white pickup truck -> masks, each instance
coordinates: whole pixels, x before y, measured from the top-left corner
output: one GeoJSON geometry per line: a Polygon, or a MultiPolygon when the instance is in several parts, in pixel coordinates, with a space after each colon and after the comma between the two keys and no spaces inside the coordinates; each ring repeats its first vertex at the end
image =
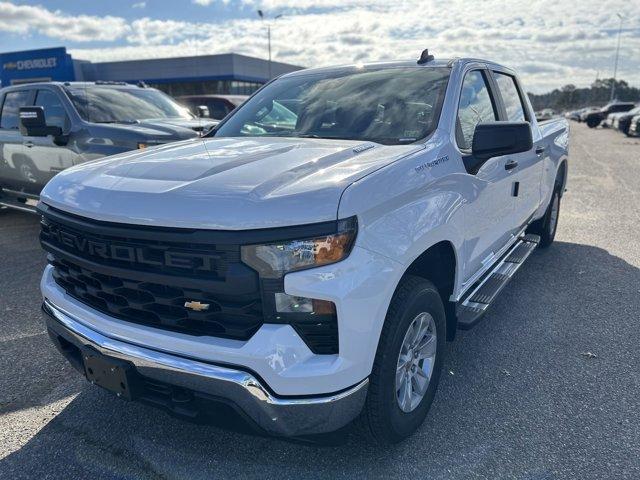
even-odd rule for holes
{"type": "Polygon", "coordinates": [[[147,402],[191,418],[206,418],[221,402],[236,410],[253,425],[273,435],[294,436],[335,431],[359,417],[368,432],[379,442],[399,442],[420,427],[434,398],[444,360],[444,343],[475,324],[536,246],[547,247],[553,242],[567,175],[568,124],[560,118],[540,125],[514,72],[504,66],[478,59],[436,60],[425,51],[418,61],[308,69],[283,76],[263,87],[206,137],[109,157],[65,170],[48,183],[41,194],[42,244],[49,257],[41,285],[49,333],[56,346],[87,379],[123,397],[147,402]]]}

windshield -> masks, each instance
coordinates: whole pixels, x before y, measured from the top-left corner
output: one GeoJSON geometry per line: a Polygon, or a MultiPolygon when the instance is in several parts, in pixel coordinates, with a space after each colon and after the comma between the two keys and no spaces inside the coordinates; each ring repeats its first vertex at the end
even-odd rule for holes
{"type": "Polygon", "coordinates": [[[446,68],[405,67],[303,75],[282,78],[265,87],[233,113],[215,133],[215,137],[254,137],[263,136],[328,138],[372,141],[390,145],[414,142],[429,135],[436,127],[450,71],[446,68]]]}
{"type": "Polygon", "coordinates": [[[112,88],[92,85],[85,87],[81,86],[67,87],[66,90],[72,102],[82,118],[87,121],[97,123],[135,123],[141,120],[150,119],[178,118],[187,119],[194,118],[185,107],[180,105],[167,95],[155,89],[137,88],[112,88]]]}

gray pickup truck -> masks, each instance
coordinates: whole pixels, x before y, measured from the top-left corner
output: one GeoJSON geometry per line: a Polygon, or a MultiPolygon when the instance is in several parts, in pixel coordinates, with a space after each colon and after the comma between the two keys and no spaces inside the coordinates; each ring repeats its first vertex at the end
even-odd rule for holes
{"type": "Polygon", "coordinates": [[[65,82],[48,82],[12,86],[0,90],[0,206],[31,210],[35,204],[44,185],[56,174],[69,167],[105,156],[195,137],[218,123],[209,119],[199,119],[170,97],[156,89],[124,83],[93,82],[89,83],[65,82]],[[27,129],[21,123],[21,115],[33,115],[27,129]]]}

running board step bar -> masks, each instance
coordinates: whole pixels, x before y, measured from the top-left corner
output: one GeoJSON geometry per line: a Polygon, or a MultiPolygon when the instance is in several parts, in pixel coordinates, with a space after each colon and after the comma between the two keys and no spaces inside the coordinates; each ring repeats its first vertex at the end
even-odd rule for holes
{"type": "Polygon", "coordinates": [[[38,196],[22,192],[5,189],[0,188],[0,208],[4,207],[37,214],[36,206],[38,198],[38,196]]]}
{"type": "Polygon", "coordinates": [[[488,273],[480,279],[465,297],[458,303],[456,308],[458,329],[468,330],[478,323],[487,309],[541,241],[539,235],[527,234],[520,237],[512,247],[508,250],[488,273]]]}

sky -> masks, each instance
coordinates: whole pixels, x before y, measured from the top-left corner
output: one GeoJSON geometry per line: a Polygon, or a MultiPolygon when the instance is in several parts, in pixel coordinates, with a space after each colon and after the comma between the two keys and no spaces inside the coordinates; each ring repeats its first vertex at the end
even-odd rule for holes
{"type": "Polygon", "coordinates": [[[540,93],[571,83],[585,87],[596,79],[613,76],[616,42],[621,15],[622,23],[618,77],[640,87],[640,0],[264,0],[83,0],[0,1],[0,52],[59,46],[65,46],[74,58],[95,61],[125,60],[234,52],[263,58],[267,56],[266,22],[272,23],[272,53],[275,60],[308,67],[383,60],[417,59],[421,50],[427,48],[439,58],[472,56],[492,60],[514,68],[519,72],[528,91],[540,93]],[[260,20],[257,9],[263,10],[267,20],[260,20]]]}

